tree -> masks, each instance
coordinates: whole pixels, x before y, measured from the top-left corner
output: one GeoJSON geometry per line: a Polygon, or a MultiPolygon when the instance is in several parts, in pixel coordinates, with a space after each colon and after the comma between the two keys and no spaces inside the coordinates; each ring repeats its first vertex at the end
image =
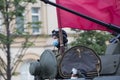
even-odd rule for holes
{"type": "MultiPolygon", "coordinates": [[[[11,77],[14,72],[14,70],[17,66],[19,64],[19,60],[24,56],[20,56],[20,54],[18,54],[19,58],[15,59],[13,60],[15,60],[14,63],[11,63],[11,44],[15,41],[13,40],[17,37],[16,36],[12,34],[17,34],[17,36],[19,35],[20,37],[24,37],[25,39],[23,43],[22,42],[21,52],[19,52],[24,54],[25,50],[34,44],[28,40],[30,38],[30,34],[28,32],[24,33],[26,32],[23,33],[21,27],[20,27],[17,29],[11,31],[12,26],[15,24],[16,24],[18,23],[13,23],[16,19],[18,17],[22,19],[23,18],[23,14],[25,10],[25,7],[30,3],[34,3],[37,1],[35,0],[0,0],[0,13],[2,14],[3,20],[2,26],[6,27],[5,28],[5,33],[0,33],[0,46],[3,51],[4,53],[5,51],[6,58],[7,63],[6,64],[1,56],[0,59],[0,65],[3,65],[1,66],[0,67],[0,73],[5,80],[11,80],[11,77]],[[24,6],[23,4],[24,2],[24,6]],[[11,65],[12,64],[14,65],[11,65]]],[[[36,22],[32,23],[28,23],[28,26],[35,24],[40,24],[40,22],[36,22]]],[[[22,24],[21,22],[20,20],[20,24],[22,24]]],[[[36,25],[35,27],[37,27],[36,25]]]]}
{"type": "Polygon", "coordinates": [[[112,35],[110,33],[102,31],[80,31],[77,37],[74,37],[77,39],[71,43],[72,46],[79,45],[83,45],[93,49],[97,54],[104,54],[105,53],[106,45],[106,41],[109,41],[112,37],[112,35]]]}

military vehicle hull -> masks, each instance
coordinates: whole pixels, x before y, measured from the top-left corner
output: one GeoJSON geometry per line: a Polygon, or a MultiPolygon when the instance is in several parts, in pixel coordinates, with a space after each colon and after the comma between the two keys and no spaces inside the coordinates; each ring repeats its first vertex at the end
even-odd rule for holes
{"type": "Polygon", "coordinates": [[[63,56],[59,59],[58,60],[54,53],[50,50],[45,50],[41,56],[40,59],[41,57],[40,61],[37,61],[35,65],[35,63],[32,63],[30,69],[30,73],[34,76],[38,75],[38,80],[51,79],[57,78],[58,79],[69,79],[71,78],[71,74],[72,68],[76,68],[78,71],[78,75],[79,73],[78,79],[83,80],[120,80],[120,47],[120,43],[114,43],[116,44],[112,44],[108,45],[107,49],[106,50],[106,54],[101,56],[99,56],[91,49],[87,47],[83,46],[76,46],[71,48],[65,52],[63,56]],[[58,73],[60,77],[57,76],[58,73]],[[38,64],[38,67],[35,66],[38,64]],[[58,61],[59,60],[61,61],[58,61]]]}

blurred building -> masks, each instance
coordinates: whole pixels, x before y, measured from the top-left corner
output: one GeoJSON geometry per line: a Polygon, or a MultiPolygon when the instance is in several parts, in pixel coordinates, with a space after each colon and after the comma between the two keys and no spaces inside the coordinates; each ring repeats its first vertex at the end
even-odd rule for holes
{"type": "MultiPolygon", "coordinates": [[[[34,77],[30,75],[29,70],[29,63],[34,60],[36,60],[40,58],[40,56],[45,49],[51,49],[53,50],[54,48],[52,44],[51,31],[57,28],[58,27],[57,22],[56,8],[48,4],[47,5],[42,2],[39,0],[38,1],[38,2],[34,4],[29,4],[26,8],[25,13],[23,13],[24,18],[23,20],[19,17],[17,17],[15,21],[16,23],[16,24],[12,26],[11,30],[11,34],[15,35],[13,34],[14,29],[17,29],[24,32],[28,32],[32,35],[31,36],[29,40],[29,41],[34,42],[34,44],[33,46],[29,48],[24,50],[25,51],[20,50],[21,48],[22,43],[25,41],[21,36],[17,35],[15,39],[13,44],[11,46],[11,60],[12,64],[10,65],[14,66],[17,65],[17,67],[14,67],[14,74],[12,76],[12,80],[33,80],[34,77]],[[40,21],[42,22],[41,27],[37,28],[32,27],[30,28],[26,28],[25,30],[26,24],[26,23],[31,22],[37,22],[40,21]],[[18,58],[18,63],[14,65],[14,60],[15,62],[18,58]],[[20,27],[22,26],[23,28],[20,27]]],[[[0,57],[2,57],[3,58],[5,63],[6,63],[6,55],[2,49],[0,49],[0,57]]],[[[0,33],[4,33],[4,28],[1,23],[2,23],[2,17],[0,13],[0,33]]],[[[69,34],[71,34],[75,33],[75,32],[68,28],[65,28],[67,29],[63,29],[69,34]]],[[[68,38],[69,42],[67,43],[70,43],[73,39],[73,37],[69,36],[68,38]]],[[[0,80],[5,80],[1,78],[0,76],[0,80]]],[[[51,0],[53,1],[55,0],[51,0]]]]}

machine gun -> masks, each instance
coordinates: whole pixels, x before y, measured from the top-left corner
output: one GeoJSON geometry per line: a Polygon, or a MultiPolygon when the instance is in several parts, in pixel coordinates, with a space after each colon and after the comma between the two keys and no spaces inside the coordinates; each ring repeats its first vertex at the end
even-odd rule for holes
{"type": "MultiPolygon", "coordinates": [[[[65,52],[63,56],[61,56],[60,61],[60,63],[58,63],[57,59],[54,54],[51,50],[45,50],[41,56],[39,61],[32,62],[30,66],[30,73],[38,78],[36,79],[39,80],[48,79],[52,79],[56,78],[57,73],[59,73],[60,77],[64,79],[69,79],[71,75],[71,72],[72,68],[76,68],[78,71],[79,75],[78,77],[83,80],[119,80],[120,78],[120,41],[120,35],[119,33],[116,37],[110,40],[111,42],[107,47],[105,54],[106,55],[99,56],[91,49],[87,47],[83,46],[76,46],[71,48],[65,52]]],[[[101,25],[105,26],[106,27],[115,32],[120,33],[120,27],[117,26],[112,24],[108,24],[90,17],[87,16],[74,11],[66,8],[62,6],[49,1],[50,0],[40,0],[46,3],[67,11],[74,14],[89,20],[101,25]]]]}

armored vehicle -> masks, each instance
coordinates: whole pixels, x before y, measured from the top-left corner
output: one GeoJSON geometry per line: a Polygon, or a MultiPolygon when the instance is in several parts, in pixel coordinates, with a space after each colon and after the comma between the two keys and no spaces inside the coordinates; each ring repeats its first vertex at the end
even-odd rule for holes
{"type": "MultiPolygon", "coordinates": [[[[72,70],[74,67],[77,71],[77,74],[78,80],[120,80],[120,33],[120,27],[119,27],[112,25],[108,24],[98,21],[95,20],[88,17],[83,17],[83,14],[82,16],[83,18],[87,18],[87,19],[97,23],[101,25],[105,26],[114,31],[118,33],[118,35],[114,38],[110,40],[110,44],[107,47],[105,54],[100,56],[95,53],[95,51],[87,47],[83,46],[75,46],[71,48],[64,52],[64,55],[62,55],[58,57],[56,57],[54,52],[51,50],[45,50],[38,61],[35,61],[30,64],[30,74],[34,76],[35,76],[35,80],[53,79],[69,79],[71,78],[72,70]]],[[[40,0],[48,4],[50,4],[57,7],[72,13],[76,15],[80,16],[82,15],[69,9],[65,8],[64,7],[51,2],[48,0],[40,0]]]]}
{"type": "Polygon", "coordinates": [[[69,79],[71,78],[71,74],[72,68],[76,68],[78,71],[78,78],[85,80],[118,80],[120,79],[120,42],[119,42],[112,44],[114,43],[109,44],[106,50],[106,54],[101,56],[99,56],[91,49],[87,47],[83,46],[77,46],[73,47],[66,51],[62,57],[61,58],[59,63],[57,63],[57,59],[54,53],[50,50],[45,50],[41,56],[39,61],[32,62],[30,66],[30,73],[40,79],[40,80],[45,79],[52,79],[56,78],[58,72],[61,77],[59,78],[62,79],[69,79]]]}

